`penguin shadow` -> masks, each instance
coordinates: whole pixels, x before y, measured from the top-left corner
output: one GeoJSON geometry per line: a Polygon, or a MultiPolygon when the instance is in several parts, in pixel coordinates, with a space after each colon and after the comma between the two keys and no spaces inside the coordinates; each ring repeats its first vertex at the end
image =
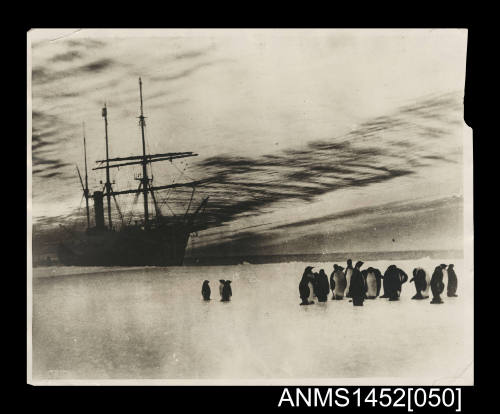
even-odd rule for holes
{"type": "Polygon", "coordinates": [[[419,301],[429,299],[429,295],[422,295],[420,292],[411,297],[412,300],[416,300],[419,301]]]}
{"type": "Polygon", "coordinates": [[[392,306],[397,306],[405,302],[407,302],[406,300],[402,300],[402,299],[398,297],[399,298],[389,298],[384,300],[384,302],[391,305],[392,306]]]}
{"type": "Polygon", "coordinates": [[[321,301],[317,301],[316,303],[318,308],[322,310],[322,311],[326,311],[327,307],[327,303],[326,301],[322,302],[321,301]]]}
{"type": "Polygon", "coordinates": [[[316,313],[321,312],[326,312],[328,307],[326,302],[322,302],[314,301],[315,302],[308,305],[304,305],[300,304],[299,308],[304,311],[307,312],[312,312],[316,313]]]}

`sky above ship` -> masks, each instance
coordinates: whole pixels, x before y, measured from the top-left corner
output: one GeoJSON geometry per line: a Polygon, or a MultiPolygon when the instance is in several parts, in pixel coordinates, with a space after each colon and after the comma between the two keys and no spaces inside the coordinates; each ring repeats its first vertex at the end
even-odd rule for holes
{"type": "MultiPolygon", "coordinates": [[[[466,31],[454,30],[186,30],[146,31],[90,30],[31,31],[31,104],[32,210],[34,224],[64,222],[82,211],[81,190],[75,165],[83,171],[83,122],[86,136],[90,191],[102,188],[103,170],[91,171],[105,155],[104,126],[100,111],[105,102],[108,109],[110,157],[120,157],[141,154],[138,77],[142,77],[148,153],[192,151],[200,155],[173,163],[154,163],[152,171],[156,185],[205,180],[196,190],[196,202],[209,195],[207,210],[210,227],[191,239],[198,246],[223,243],[236,251],[281,252],[285,245],[290,252],[343,250],[367,249],[375,244],[385,249],[460,248],[462,215],[463,98],[466,54],[466,31]]],[[[126,167],[111,171],[115,190],[136,188],[140,168],[126,167]]],[[[162,201],[166,214],[181,214],[191,190],[168,193],[162,201]]],[[[130,197],[124,199],[121,212],[127,217],[141,207],[130,197]]]]}

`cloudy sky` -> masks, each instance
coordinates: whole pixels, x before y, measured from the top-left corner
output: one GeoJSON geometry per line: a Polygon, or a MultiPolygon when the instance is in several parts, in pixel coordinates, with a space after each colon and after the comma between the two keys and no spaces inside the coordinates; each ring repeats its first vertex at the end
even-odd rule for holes
{"type": "MultiPolygon", "coordinates": [[[[177,162],[152,164],[156,185],[204,179],[206,183],[196,189],[196,202],[208,194],[207,222],[211,225],[193,240],[199,246],[221,243],[235,252],[306,252],[370,249],[415,249],[460,248],[462,203],[463,90],[465,77],[466,31],[452,30],[210,30],[123,31],[85,30],[49,31],[39,30],[30,33],[32,136],[32,209],[34,224],[62,222],[82,211],[81,194],[75,164],[83,170],[82,125],[85,121],[89,167],[104,156],[104,126],[100,111],[105,101],[108,108],[110,157],[126,156],[140,153],[138,76],[142,77],[149,152],[194,151],[200,155],[177,162]]],[[[181,211],[191,190],[171,192],[163,196],[165,213],[181,211]]],[[[112,172],[116,190],[137,187],[134,167],[112,172]]],[[[105,177],[102,170],[90,173],[89,182],[93,191],[105,177]]],[[[132,196],[121,201],[126,216],[136,208],[132,196]]]]}

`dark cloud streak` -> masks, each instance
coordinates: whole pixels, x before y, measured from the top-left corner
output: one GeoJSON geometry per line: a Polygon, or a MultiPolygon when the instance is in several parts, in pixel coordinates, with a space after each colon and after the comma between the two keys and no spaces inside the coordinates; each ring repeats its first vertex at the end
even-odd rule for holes
{"type": "Polygon", "coordinates": [[[209,61],[205,62],[201,62],[197,64],[185,69],[171,74],[159,75],[150,76],[151,81],[173,81],[188,77],[202,68],[209,67],[218,63],[229,61],[228,59],[219,59],[217,60],[209,61]]]}
{"type": "Polygon", "coordinates": [[[60,80],[75,77],[84,74],[89,74],[109,69],[117,64],[114,60],[107,58],[98,59],[88,63],[63,70],[57,70],[49,71],[45,68],[40,66],[32,68],[32,78],[33,86],[35,87],[39,85],[46,84],[60,80]]]}
{"type": "Polygon", "coordinates": [[[275,203],[297,200],[311,202],[321,195],[347,188],[363,187],[418,173],[418,168],[427,165],[419,160],[427,159],[433,162],[457,162],[442,155],[434,154],[432,140],[445,138],[451,127],[446,113],[457,108],[456,95],[446,95],[427,99],[405,107],[389,116],[379,117],[364,123],[344,136],[310,142],[302,148],[289,149],[277,154],[271,154],[256,158],[248,158],[230,155],[215,156],[200,162],[197,167],[207,178],[207,183],[199,190],[210,196],[210,202],[207,208],[207,227],[218,226],[244,216],[256,216],[275,203]],[[423,116],[432,110],[440,121],[439,126],[428,126],[429,117],[423,116]],[[379,140],[388,136],[396,138],[395,145],[379,140]],[[426,134],[426,140],[415,140],[415,133],[426,134]],[[409,134],[409,138],[401,139],[401,134],[409,134]],[[401,143],[405,144],[405,151],[401,151],[401,143]]]}
{"type": "Polygon", "coordinates": [[[76,59],[78,59],[82,57],[82,55],[79,51],[75,50],[70,50],[70,51],[63,53],[55,55],[49,60],[52,62],[70,62],[76,59]]]}

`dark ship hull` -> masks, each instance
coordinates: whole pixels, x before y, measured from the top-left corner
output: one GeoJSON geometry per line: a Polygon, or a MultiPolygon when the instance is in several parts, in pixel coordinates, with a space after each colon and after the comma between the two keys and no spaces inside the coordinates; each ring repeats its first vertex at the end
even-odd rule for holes
{"type": "Polygon", "coordinates": [[[78,266],[177,266],[182,265],[190,233],[186,226],[168,226],[145,230],[139,227],[131,227],[125,228],[120,231],[113,231],[92,229],[58,245],[58,252],[59,260],[63,265],[78,266]]]}

